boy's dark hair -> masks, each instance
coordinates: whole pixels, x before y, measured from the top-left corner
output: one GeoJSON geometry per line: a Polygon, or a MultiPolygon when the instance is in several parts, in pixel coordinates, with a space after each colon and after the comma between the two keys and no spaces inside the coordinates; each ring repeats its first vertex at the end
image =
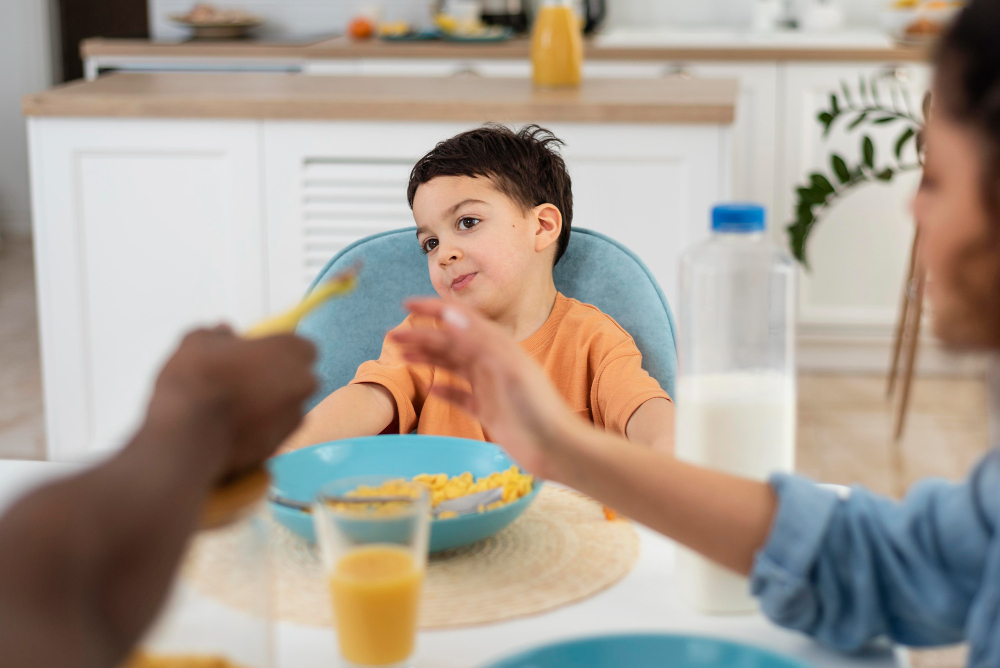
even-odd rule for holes
{"type": "Polygon", "coordinates": [[[417,187],[439,176],[488,177],[498,190],[512,200],[525,211],[545,203],[554,204],[562,214],[562,229],[556,246],[555,263],[561,258],[569,242],[572,217],[572,197],[571,180],[563,160],[556,149],[565,144],[548,130],[533,124],[515,131],[501,124],[488,124],[479,128],[464,132],[439,143],[416,163],[411,172],[407,192],[408,203],[412,208],[417,187]]]}

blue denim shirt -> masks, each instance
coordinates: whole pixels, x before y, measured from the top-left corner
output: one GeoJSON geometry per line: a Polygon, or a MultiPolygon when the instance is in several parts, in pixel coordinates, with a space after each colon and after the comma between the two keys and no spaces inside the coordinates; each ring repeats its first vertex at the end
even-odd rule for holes
{"type": "Polygon", "coordinates": [[[757,555],[751,578],[752,591],[760,600],[764,613],[777,624],[806,633],[841,651],[856,650],[882,635],[909,646],[927,646],[970,641],[970,667],[1000,667],[1000,539],[996,531],[1000,516],[1000,451],[993,451],[981,461],[967,480],[959,484],[932,479],[916,485],[902,502],[893,501],[856,487],[846,498],[797,476],[778,474],[770,481],[779,498],[779,508],[767,543],[757,555]]]}

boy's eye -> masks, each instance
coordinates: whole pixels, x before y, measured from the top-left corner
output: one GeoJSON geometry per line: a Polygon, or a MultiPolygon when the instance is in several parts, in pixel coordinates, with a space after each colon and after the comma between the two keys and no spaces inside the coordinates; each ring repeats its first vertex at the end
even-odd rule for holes
{"type": "Polygon", "coordinates": [[[438,245],[438,240],[435,238],[428,238],[421,244],[421,248],[424,253],[427,254],[434,250],[438,245]]]}
{"type": "Polygon", "coordinates": [[[478,225],[481,221],[480,219],[471,217],[462,217],[458,222],[460,228],[465,229],[470,229],[478,225]]]}

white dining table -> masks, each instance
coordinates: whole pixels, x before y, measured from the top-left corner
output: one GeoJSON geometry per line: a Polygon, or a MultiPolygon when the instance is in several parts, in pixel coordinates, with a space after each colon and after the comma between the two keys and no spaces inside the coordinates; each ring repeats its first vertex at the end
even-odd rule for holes
{"type": "MultiPolygon", "coordinates": [[[[583,636],[633,632],[671,632],[704,635],[747,643],[791,656],[807,664],[824,668],[887,668],[906,664],[905,654],[886,648],[849,656],[833,653],[802,635],[776,627],[759,614],[718,616],[699,614],[678,597],[674,573],[675,543],[637,524],[641,547],[640,557],[631,572],[616,585],[581,602],[538,615],[492,624],[458,629],[421,632],[418,639],[417,666],[421,668],[475,668],[508,655],[549,642],[583,636]]],[[[332,630],[281,622],[276,625],[276,661],[278,668],[332,668],[338,665],[336,643],[332,630]]],[[[39,484],[80,470],[80,466],[44,462],[0,460],[0,517],[13,501],[39,484]]]]}

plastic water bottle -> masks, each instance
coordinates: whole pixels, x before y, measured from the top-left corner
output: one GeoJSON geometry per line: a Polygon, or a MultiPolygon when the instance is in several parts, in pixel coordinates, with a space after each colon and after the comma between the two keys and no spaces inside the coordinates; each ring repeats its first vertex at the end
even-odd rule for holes
{"type": "MultiPolygon", "coordinates": [[[[762,481],[775,471],[793,471],[796,415],[795,342],[795,311],[797,266],[766,236],[764,208],[751,204],[725,204],[713,208],[711,239],[687,251],[681,259],[681,279],[679,380],[677,388],[676,452],[679,458],[690,463],[762,481]]],[[[688,599],[702,612],[719,613],[752,612],[756,607],[745,579],[681,547],[678,557],[678,580],[688,599]]]]}

